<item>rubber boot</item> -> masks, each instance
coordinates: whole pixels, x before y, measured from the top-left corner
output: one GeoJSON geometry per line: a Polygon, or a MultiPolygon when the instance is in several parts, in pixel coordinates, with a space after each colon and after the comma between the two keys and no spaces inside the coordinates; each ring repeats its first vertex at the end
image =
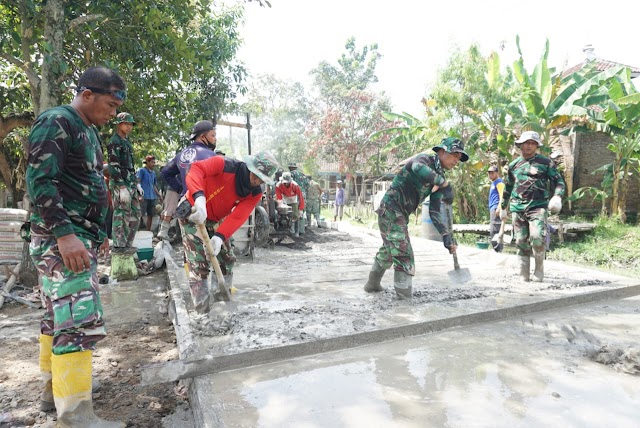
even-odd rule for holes
{"type": "Polygon", "coordinates": [[[57,428],[124,428],[125,424],[121,422],[111,422],[98,417],[94,414],[92,399],[92,351],[84,351],[60,355],[52,355],[51,359],[52,365],[53,394],[57,413],[57,428]]]}
{"type": "Polygon", "coordinates": [[[41,395],[40,410],[45,412],[54,411],[55,407],[52,385],[51,360],[52,352],[53,336],[51,336],[40,334],[39,339],[40,344],[39,363],[41,375],[43,382],[43,388],[41,395]]]}
{"type": "Polygon", "coordinates": [[[544,249],[539,251],[534,250],[533,249],[535,266],[534,273],[534,280],[537,282],[542,282],[544,279],[544,265],[545,253],[544,249]]]}
{"type": "Polygon", "coordinates": [[[383,276],[386,270],[381,267],[375,259],[373,265],[369,273],[369,278],[367,282],[364,287],[365,292],[380,292],[384,290],[380,283],[383,276]]]}
{"type": "Polygon", "coordinates": [[[299,237],[299,224],[300,220],[298,220],[294,222],[294,230],[295,234],[294,235],[295,237],[299,237]]]}
{"type": "Polygon", "coordinates": [[[520,275],[525,282],[529,282],[530,280],[530,256],[526,255],[528,256],[519,256],[520,274],[520,275]]]}
{"type": "Polygon", "coordinates": [[[170,227],[170,222],[164,221],[162,221],[159,232],[158,231],[157,238],[163,240],[167,240],[168,238],[168,234],[170,227]]]}
{"type": "Polygon", "coordinates": [[[403,271],[399,271],[395,270],[394,273],[394,286],[396,293],[397,298],[400,300],[412,300],[412,276],[403,271]]]}
{"type": "Polygon", "coordinates": [[[299,229],[299,233],[300,235],[304,235],[305,234],[306,222],[306,218],[303,216],[302,215],[298,222],[299,229]]]}

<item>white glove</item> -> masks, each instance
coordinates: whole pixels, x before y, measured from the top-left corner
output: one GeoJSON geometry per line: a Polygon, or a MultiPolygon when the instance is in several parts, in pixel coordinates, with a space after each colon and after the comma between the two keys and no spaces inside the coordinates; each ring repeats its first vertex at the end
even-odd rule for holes
{"type": "Polygon", "coordinates": [[[144,194],[144,191],[141,185],[138,182],[137,187],[137,189],[141,197],[142,196],[143,198],[144,194]]]}
{"type": "Polygon", "coordinates": [[[212,245],[214,255],[217,256],[220,252],[223,241],[219,236],[215,235],[210,239],[211,247],[212,245]]]}
{"type": "Polygon", "coordinates": [[[128,205],[130,203],[131,199],[130,193],[126,187],[120,187],[118,190],[118,197],[120,204],[124,205],[128,205]]]}
{"type": "Polygon", "coordinates": [[[192,209],[193,213],[189,216],[189,220],[197,224],[204,224],[207,218],[206,201],[205,196],[198,196],[195,200],[194,205],[192,209]]]}
{"type": "Polygon", "coordinates": [[[506,209],[501,209],[500,212],[500,216],[499,214],[500,220],[507,220],[508,218],[508,214],[506,209]]]}
{"type": "Polygon", "coordinates": [[[560,196],[556,195],[550,199],[548,206],[548,209],[551,214],[557,214],[561,211],[562,205],[562,200],[560,196]]]}

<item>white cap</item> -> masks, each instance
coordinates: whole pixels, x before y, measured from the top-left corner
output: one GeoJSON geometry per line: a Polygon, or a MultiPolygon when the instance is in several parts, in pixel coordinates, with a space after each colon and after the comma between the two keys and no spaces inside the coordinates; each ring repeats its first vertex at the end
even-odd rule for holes
{"type": "Polygon", "coordinates": [[[535,141],[538,145],[540,147],[544,146],[543,145],[541,141],[540,136],[537,132],[533,131],[526,131],[521,134],[521,135],[519,139],[515,141],[515,144],[521,144],[527,141],[531,140],[535,141]]]}
{"type": "Polygon", "coordinates": [[[338,184],[342,184],[342,180],[337,180],[336,183],[338,184]]]}

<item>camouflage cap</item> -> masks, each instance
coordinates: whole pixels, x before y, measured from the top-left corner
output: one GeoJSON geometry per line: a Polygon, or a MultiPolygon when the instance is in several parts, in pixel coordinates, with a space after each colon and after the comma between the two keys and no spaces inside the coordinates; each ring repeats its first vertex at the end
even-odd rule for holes
{"type": "Polygon", "coordinates": [[[288,168],[291,169],[296,169],[298,168],[296,163],[292,162],[293,163],[289,163],[288,168]]]}
{"type": "Polygon", "coordinates": [[[272,185],[274,184],[273,178],[279,166],[279,165],[274,156],[268,151],[263,151],[253,155],[248,155],[244,157],[244,161],[247,165],[248,169],[252,172],[267,184],[272,185]]]}
{"type": "Polygon", "coordinates": [[[117,125],[121,123],[131,123],[135,125],[136,123],[132,114],[126,112],[122,112],[118,114],[114,120],[114,125],[117,125]]]}
{"type": "Polygon", "coordinates": [[[190,140],[194,140],[196,138],[200,135],[215,129],[215,125],[212,121],[208,120],[201,120],[196,123],[193,127],[191,133],[189,137],[190,140]]]}
{"type": "Polygon", "coordinates": [[[291,183],[293,180],[292,176],[290,172],[284,172],[282,176],[282,181],[286,183],[291,183]]]}
{"type": "Polygon", "coordinates": [[[461,162],[465,162],[470,158],[464,150],[464,143],[460,140],[456,138],[452,137],[448,137],[443,139],[440,145],[434,146],[432,150],[437,153],[440,150],[444,150],[449,153],[462,153],[461,159],[460,157],[461,162]]]}
{"type": "Polygon", "coordinates": [[[493,165],[488,168],[488,172],[498,172],[498,170],[497,166],[493,165]]]}

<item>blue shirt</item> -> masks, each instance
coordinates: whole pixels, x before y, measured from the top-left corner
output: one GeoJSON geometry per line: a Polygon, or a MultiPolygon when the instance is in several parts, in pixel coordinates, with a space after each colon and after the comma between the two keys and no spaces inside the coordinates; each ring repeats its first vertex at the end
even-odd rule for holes
{"type": "Polygon", "coordinates": [[[144,192],[144,200],[152,200],[156,199],[155,184],[156,186],[156,177],[154,172],[149,170],[146,168],[142,168],[138,170],[137,175],[144,192]]]}
{"type": "Polygon", "coordinates": [[[503,180],[500,178],[498,178],[492,182],[490,187],[488,203],[489,205],[489,210],[497,208],[500,201],[500,196],[498,191],[497,186],[499,183],[503,183],[503,180]]]}
{"type": "Polygon", "coordinates": [[[335,204],[339,206],[344,205],[344,188],[341,188],[336,191],[336,193],[335,204]]]}

